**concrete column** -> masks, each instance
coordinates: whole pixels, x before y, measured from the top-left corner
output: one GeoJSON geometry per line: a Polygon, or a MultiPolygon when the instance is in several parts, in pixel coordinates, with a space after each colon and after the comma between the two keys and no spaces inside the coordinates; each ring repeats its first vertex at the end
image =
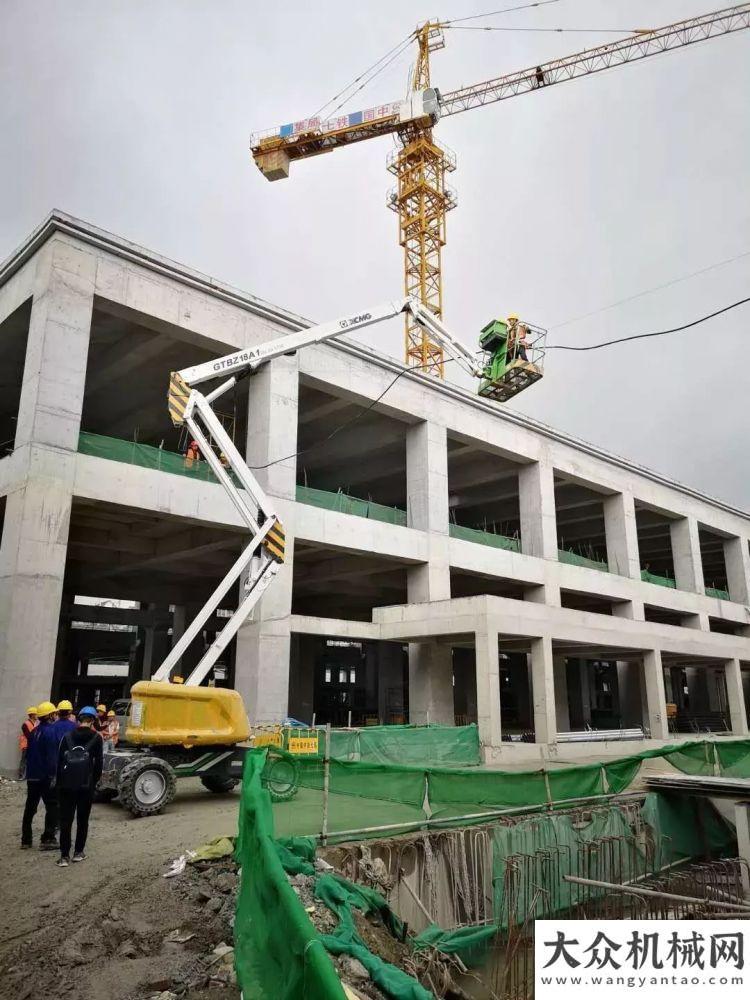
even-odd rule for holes
{"type": "Polygon", "coordinates": [[[454,712],[452,670],[452,651],[450,646],[436,643],[409,643],[409,720],[412,725],[422,725],[430,723],[454,724],[454,712]]]}
{"type": "Polygon", "coordinates": [[[566,656],[556,655],[553,658],[553,666],[555,690],[556,720],[556,732],[567,732],[571,730],[568,697],[567,670],[566,656]]]}
{"type": "Polygon", "coordinates": [[[705,593],[697,520],[692,517],[685,517],[671,522],[670,528],[671,542],[676,584],[677,589],[700,594],[705,593]]]}
{"type": "Polygon", "coordinates": [[[260,723],[277,723],[288,714],[289,674],[291,642],[290,619],[292,602],[294,531],[293,501],[296,491],[296,458],[292,457],[297,448],[298,400],[298,373],[296,357],[280,357],[262,368],[249,382],[248,421],[246,457],[250,467],[268,465],[265,469],[254,469],[253,473],[269,496],[281,500],[277,506],[286,534],[286,559],[271,586],[249,620],[239,630],[236,641],[235,687],[242,695],[251,720],[260,723]]]}
{"type": "Polygon", "coordinates": [[[17,726],[30,700],[49,698],[52,687],[65,566],[75,464],[83,400],[94,287],[95,258],[54,237],[38,254],[33,282],[33,294],[15,441],[16,481],[7,497],[0,555],[0,770],[14,770],[17,765],[17,726]]]}
{"type": "Polygon", "coordinates": [[[539,462],[521,466],[519,473],[519,498],[521,533],[521,545],[523,553],[545,559],[556,560],[558,548],[554,488],[554,470],[550,464],[539,462]]]}
{"type": "Polygon", "coordinates": [[[666,712],[666,703],[664,689],[663,669],[660,650],[646,650],[643,655],[643,663],[644,685],[648,718],[648,726],[652,739],[667,739],[669,735],[666,712]]]}
{"type": "MultiPolygon", "coordinates": [[[[429,533],[429,556],[427,562],[407,569],[407,596],[410,603],[450,599],[450,573],[448,553],[448,501],[447,434],[445,428],[430,421],[423,421],[407,430],[407,506],[409,527],[429,533]]],[[[450,646],[433,643],[410,643],[409,648],[409,715],[411,724],[423,724],[428,721],[452,724],[454,719],[452,672],[452,652],[450,646]]]]}
{"type": "Polygon", "coordinates": [[[486,746],[500,746],[502,740],[501,727],[498,634],[496,629],[488,627],[487,632],[475,632],[477,708],[477,718],[480,740],[486,746]]]}
{"type": "Polygon", "coordinates": [[[59,240],[52,240],[40,254],[37,263],[15,442],[16,450],[30,443],[48,445],[73,451],[77,450],[84,390],[94,291],[96,258],[59,240]]]}
{"type": "Polygon", "coordinates": [[[49,698],[52,686],[67,549],[67,542],[70,516],[73,463],[72,456],[59,456],[57,466],[70,465],[69,483],[56,479],[28,478],[22,487],[7,496],[0,557],[0,770],[10,770],[17,766],[17,720],[24,717],[25,703],[49,698]]]}
{"type": "Polygon", "coordinates": [[[740,866],[741,876],[745,897],[750,899],[750,875],[748,871],[750,864],[750,802],[738,801],[735,805],[735,822],[738,847],[738,857],[747,863],[740,866]]]}
{"type": "Polygon", "coordinates": [[[734,537],[724,541],[724,554],[729,594],[732,601],[744,604],[750,604],[750,550],[747,539],[734,537]]]}
{"type": "Polygon", "coordinates": [[[732,659],[725,662],[725,679],[731,730],[733,735],[744,738],[748,736],[748,723],[744,695],[742,673],[739,659],[732,659]]]}
{"type": "Polygon", "coordinates": [[[546,637],[531,640],[531,662],[534,716],[535,743],[554,743],[557,737],[554,668],[551,639],[546,637]]]}
{"type": "Polygon", "coordinates": [[[419,530],[448,534],[448,480],[447,435],[446,428],[428,420],[409,427],[406,435],[407,492],[408,525],[419,530]]]}
{"type": "Polygon", "coordinates": [[[633,579],[641,580],[641,572],[634,499],[631,493],[622,493],[605,498],[603,504],[608,565],[610,572],[633,579]]]}
{"type": "MultiPolygon", "coordinates": [[[[142,679],[149,679],[157,668],[156,655],[156,627],[153,622],[144,628],[144,643],[141,673],[142,679]]],[[[185,606],[178,606],[182,613],[180,626],[178,635],[176,623],[173,627],[172,646],[185,630],[185,606]]],[[[148,611],[155,611],[157,606],[150,602],[146,607],[148,611]]],[[[178,616],[178,608],[175,607],[175,623],[178,616]]]]}

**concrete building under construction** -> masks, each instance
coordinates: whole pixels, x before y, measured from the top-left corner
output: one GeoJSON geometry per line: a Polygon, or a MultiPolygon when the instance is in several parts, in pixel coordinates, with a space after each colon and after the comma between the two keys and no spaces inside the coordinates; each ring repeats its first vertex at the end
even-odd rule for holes
{"type": "MultiPolygon", "coordinates": [[[[213,683],[237,687],[254,722],[278,721],[287,716],[335,724],[477,722],[488,762],[554,756],[563,742],[566,755],[596,752],[624,754],[631,740],[663,741],[706,730],[746,736],[750,677],[750,515],[447,383],[408,372],[372,407],[402,366],[359,344],[340,340],[276,360],[239,385],[221,418],[268,493],[277,498],[287,534],[287,560],[273,585],[214,671],[213,683]]],[[[0,359],[4,389],[0,402],[2,546],[0,550],[0,767],[14,768],[17,756],[17,731],[28,704],[51,695],[88,701],[124,696],[133,680],[150,675],[237,556],[244,534],[231,502],[167,417],[168,373],[306,326],[303,319],[65,215],[54,212],[0,269],[0,359]]],[[[208,627],[186,655],[197,659],[213,635],[208,627]]]]}

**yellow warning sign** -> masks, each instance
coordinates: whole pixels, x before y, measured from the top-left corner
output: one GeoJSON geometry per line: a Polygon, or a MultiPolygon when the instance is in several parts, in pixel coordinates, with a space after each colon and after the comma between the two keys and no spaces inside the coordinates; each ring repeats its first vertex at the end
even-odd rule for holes
{"type": "Polygon", "coordinates": [[[264,746],[282,747],[282,736],[281,732],[267,733],[257,733],[255,736],[255,747],[266,747],[264,746]]]}
{"type": "Polygon", "coordinates": [[[288,752],[292,754],[318,754],[318,735],[311,737],[294,737],[290,736],[288,742],[288,752]]]}

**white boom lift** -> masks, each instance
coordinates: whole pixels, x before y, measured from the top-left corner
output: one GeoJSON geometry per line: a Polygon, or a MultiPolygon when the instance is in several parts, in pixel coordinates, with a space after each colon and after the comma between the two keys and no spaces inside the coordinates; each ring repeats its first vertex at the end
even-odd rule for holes
{"type": "MultiPolygon", "coordinates": [[[[377,308],[289,334],[276,340],[171,374],[168,397],[170,415],[175,426],[187,425],[203,456],[233,502],[251,537],[249,543],[153,676],[133,684],[125,738],[128,744],[106,752],[98,794],[106,799],[117,795],[121,804],[138,817],[161,811],[174,797],[177,777],[197,777],[211,793],[229,792],[239,781],[252,730],[241,696],[237,690],[201,686],[220,655],[265,592],[284,560],[284,531],[272,499],[265,494],[212,408],[212,404],[241,379],[275,358],[406,313],[468,374],[481,380],[479,394],[503,399],[510,378],[536,379],[542,376],[530,343],[532,361],[508,358],[508,331],[503,321],[495,321],[483,331],[481,361],[456,339],[425,305],[409,297],[383,304],[377,308]],[[220,606],[244,575],[237,607],[183,684],[174,672],[185,651],[220,606]],[[204,394],[196,386],[223,378],[216,388],[204,394]]],[[[294,759],[269,749],[263,780],[274,801],[292,798],[298,789],[299,767],[294,759]]],[[[537,330],[528,323],[519,342],[537,330]]]]}
{"type": "Polygon", "coordinates": [[[265,494],[212,408],[212,403],[235,385],[239,380],[275,358],[390,319],[407,312],[443,350],[473,377],[482,378],[484,371],[478,359],[456,339],[433,313],[416,299],[407,297],[367,311],[301,330],[253,348],[242,350],[218,359],[172,373],[168,396],[170,415],[175,426],[187,425],[211,469],[228,494],[252,537],[250,541],[219,585],[153,676],[153,681],[168,681],[186,650],[240,578],[246,576],[238,606],[184,683],[191,686],[201,685],[217,659],[261,598],[284,560],[284,531],[272,499],[265,494]],[[195,387],[229,373],[230,377],[205,395],[195,387]],[[236,486],[230,473],[234,473],[242,488],[236,486]]]}

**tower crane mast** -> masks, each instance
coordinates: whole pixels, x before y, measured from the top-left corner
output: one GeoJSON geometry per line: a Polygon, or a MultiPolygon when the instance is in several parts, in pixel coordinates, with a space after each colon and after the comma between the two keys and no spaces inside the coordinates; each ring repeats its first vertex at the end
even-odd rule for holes
{"type": "MultiPolygon", "coordinates": [[[[379,136],[396,135],[399,145],[387,159],[388,170],[396,177],[396,186],[388,193],[387,204],[399,217],[399,242],[404,252],[404,294],[417,298],[440,319],[443,311],[442,249],[446,242],[446,214],[456,206],[456,194],[446,183],[446,175],[456,168],[456,156],[436,140],[432,132],[439,119],[693,44],[750,27],[750,3],[743,3],[654,29],[640,29],[633,35],[529,68],[443,93],[432,85],[430,54],[444,47],[444,32],[451,22],[429,21],[414,30],[417,56],[407,99],[323,121],[317,117],[296,122],[252,136],[251,150],[254,161],[268,180],[288,178],[290,163],[379,136]]],[[[416,323],[411,312],[405,318],[405,363],[442,377],[444,356],[440,345],[432,340],[428,329],[416,323]]]]}

